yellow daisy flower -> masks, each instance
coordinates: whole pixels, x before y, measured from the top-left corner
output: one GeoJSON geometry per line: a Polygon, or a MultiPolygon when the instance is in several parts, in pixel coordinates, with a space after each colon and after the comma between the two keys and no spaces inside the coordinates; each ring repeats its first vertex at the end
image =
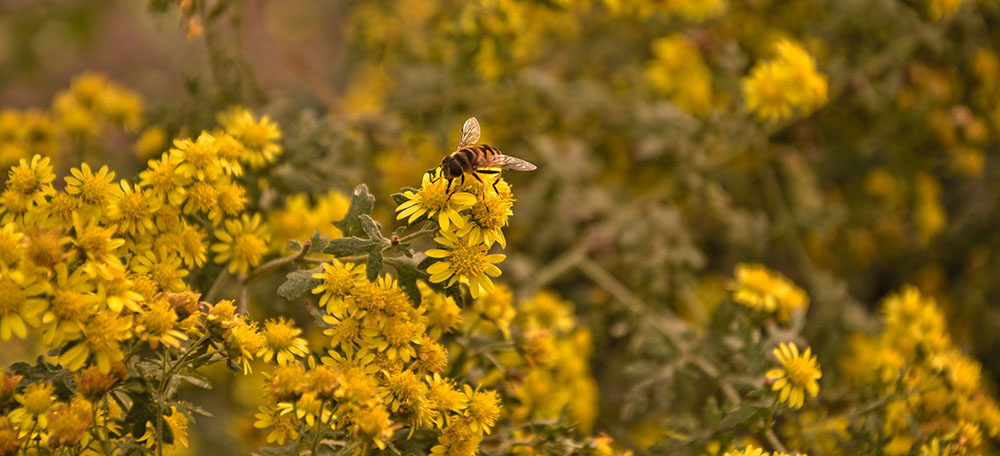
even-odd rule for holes
{"type": "Polygon", "coordinates": [[[356,280],[364,276],[365,272],[365,265],[356,265],[352,263],[342,263],[334,258],[330,263],[322,263],[322,271],[311,276],[322,281],[319,285],[311,290],[313,294],[321,294],[319,305],[326,308],[327,313],[342,319],[344,313],[347,309],[344,299],[350,294],[356,280]]]}
{"type": "Polygon", "coordinates": [[[429,280],[433,283],[440,283],[447,280],[448,287],[459,281],[469,284],[471,295],[475,299],[485,292],[487,294],[494,292],[494,285],[490,277],[497,277],[501,275],[501,271],[495,264],[504,260],[506,256],[502,254],[489,254],[489,248],[483,244],[471,242],[470,238],[460,238],[456,233],[443,231],[442,236],[434,238],[436,242],[449,249],[432,249],[425,252],[427,256],[441,260],[428,267],[427,272],[432,275],[429,280]]]}
{"type": "Polygon", "coordinates": [[[172,307],[170,302],[164,299],[158,299],[148,303],[147,308],[136,315],[135,324],[136,322],[135,333],[138,338],[147,342],[152,349],[156,349],[161,342],[168,347],[176,348],[180,346],[181,341],[188,339],[187,335],[177,329],[178,316],[172,307]]]}
{"type": "Polygon", "coordinates": [[[31,159],[30,163],[25,159],[21,158],[18,165],[11,168],[8,174],[7,187],[22,194],[33,194],[43,186],[54,180],[55,176],[52,171],[54,169],[50,163],[50,158],[41,156],[36,154],[31,159]]]}
{"type": "Polygon", "coordinates": [[[470,385],[464,385],[463,389],[465,393],[467,406],[465,412],[466,416],[471,418],[470,426],[476,431],[480,431],[489,434],[500,414],[500,398],[497,392],[492,390],[479,390],[478,386],[475,390],[470,385]]]}
{"type": "MultiPolygon", "coordinates": [[[[472,206],[465,227],[461,232],[461,236],[468,236],[471,243],[481,243],[489,247],[498,242],[502,248],[506,248],[506,240],[502,229],[507,226],[514,200],[509,184],[497,175],[497,189],[499,193],[488,191],[476,199],[476,203],[472,206]]],[[[487,187],[492,188],[491,180],[487,180],[487,187]]]]}
{"type": "Polygon", "coordinates": [[[241,158],[254,170],[260,169],[276,160],[283,150],[277,142],[281,139],[281,132],[277,124],[270,120],[268,116],[262,116],[259,121],[255,120],[250,111],[243,108],[234,108],[219,116],[220,122],[226,131],[234,137],[244,146],[245,150],[241,158]]]}
{"type": "Polygon", "coordinates": [[[178,173],[191,179],[202,181],[213,181],[220,176],[223,170],[218,155],[218,147],[213,136],[203,131],[196,140],[184,139],[174,141],[174,148],[170,150],[170,154],[183,160],[177,167],[178,173]]]}
{"type": "Polygon", "coordinates": [[[70,274],[65,264],[57,264],[56,269],[56,282],[52,293],[51,304],[42,317],[43,331],[43,342],[48,347],[57,347],[66,341],[73,340],[79,337],[87,320],[97,309],[97,296],[93,293],[96,287],[82,268],[77,268],[70,274]]]}
{"type": "Polygon", "coordinates": [[[148,189],[151,196],[174,206],[182,206],[186,197],[186,187],[191,180],[177,169],[183,160],[180,154],[163,153],[159,160],[152,159],[148,161],[147,169],[139,173],[140,185],[148,189]]]}
{"type": "Polygon", "coordinates": [[[27,335],[27,324],[36,327],[41,323],[39,316],[44,312],[48,305],[47,301],[39,297],[48,290],[48,282],[40,281],[33,275],[27,275],[20,271],[3,268],[0,272],[0,340],[7,341],[14,335],[23,340],[27,335]]]}
{"type": "Polygon", "coordinates": [[[108,309],[116,315],[126,308],[134,312],[140,312],[142,308],[140,304],[145,299],[142,294],[135,291],[133,282],[124,266],[120,264],[115,264],[103,269],[103,274],[98,276],[97,289],[98,302],[105,303],[108,309]]]}
{"type": "Polygon", "coordinates": [[[775,121],[790,117],[794,107],[793,92],[789,90],[788,79],[792,76],[786,71],[787,67],[776,62],[763,62],[754,66],[748,76],[743,79],[742,84],[747,108],[762,120],[769,121],[775,121]]]}
{"type": "Polygon", "coordinates": [[[125,240],[112,237],[117,230],[116,226],[101,227],[96,219],[88,217],[85,221],[78,215],[74,214],[73,223],[75,234],[73,242],[76,247],[85,257],[85,266],[94,274],[104,274],[104,270],[114,264],[119,264],[118,249],[125,244],[125,240]]]}
{"type": "Polygon", "coordinates": [[[65,189],[66,193],[77,197],[85,204],[103,209],[117,189],[112,183],[115,173],[109,170],[106,165],[101,167],[96,174],[92,171],[88,164],[83,163],[80,168],[74,168],[70,170],[71,176],[65,177],[66,185],[65,189]]]}
{"type": "Polygon", "coordinates": [[[220,242],[212,245],[211,250],[216,253],[214,260],[215,264],[229,263],[228,268],[229,272],[246,274],[251,266],[257,266],[266,252],[269,239],[266,226],[261,225],[261,218],[259,214],[255,214],[251,217],[244,213],[239,220],[225,220],[225,230],[215,230],[215,236],[220,242]]]}
{"type": "Polygon", "coordinates": [[[131,264],[131,271],[140,274],[148,274],[154,283],[163,291],[178,292],[186,289],[186,285],[183,280],[190,272],[182,267],[182,261],[178,252],[159,249],[159,253],[149,250],[134,257],[131,264]]]}
{"type": "Polygon", "coordinates": [[[804,393],[808,392],[812,397],[816,397],[819,390],[818,380],[822,375],[817,361],[810,348],[807,347],[804,353],[800,353],[795,343],[783,343],[772,352],[782,365],[781,369],[772,369],[766,373],[766,377],[774,382],[771,387],[773,391],[779,391],[779,402],[787,402],[791,408],[800,408],[804,403],[804,393]]]}
{"type": "Polygon", "coordinates": [[[59,364],[73,371],[81,370],[92,354],[100,371],[105,374],[110,372],[112,362],[124,360],[124,354],[121,349],[120,341],[130,338],[132,334],[131,330],[132,322],[131,317],[121,317],[116,313],[105,311],[100,311],[91,317],[84,326],[82,338],[80,342],[61,354],[58,359],[59,364]]]}
{"type": "Polygon", "coordinates": [[[435,220],[442,230],[447,230],[453,225],[461,230],[465,225],[465,219],[459,212],[470,207],[476,203],[476,197],[466,192],[456,192],[449,194],[448,189],[448,181],[440,175],[440,169],[423,174],[421,188],[415,192],[407,191],[402,194],[408,200],[396,207],[397,220],[407,218],[407,223],[411,224],[425,215],[431,220],[435,220]]]}
{"type": "Polygon", "coordinates": [[[158,209],[161,203],[156,199],[148,197],[144,189],[137,185],[133,189],[126,180],[122,180],[120,184],[122,192],[113,196],[108,207],[107,217],[118,225],[118,232],[133,235],[155,231],[155,226],[153,220],[153,215],[158,209]]]}
{"type": "Polygon", "coordinates": [[[17,230],[13,223],[6,223],[0,230],[0,266],[7,267],[13,266],[17,262],[21,260],[24,256],[24,243],[22,242],[23,234],[17,230]]]}
{"type": "Polygon", "coordinates": [[[264,337],[264,345],[256,355],[266,362],[276,361],[278,365],[282,366],[294,361],[296,357],[305,357],[308,353],[308,348],[306,340],[298,336],[302,333],[301,329],[295,327],[291,321],[281,318],[269,320],[265,323],[262,333],[264,337]]]}

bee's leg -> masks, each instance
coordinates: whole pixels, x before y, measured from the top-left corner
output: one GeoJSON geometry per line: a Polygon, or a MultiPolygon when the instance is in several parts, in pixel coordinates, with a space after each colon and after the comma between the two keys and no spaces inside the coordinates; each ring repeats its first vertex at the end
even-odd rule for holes
{"type": "MultiPolygon", "coordinates": [[[[499,196],[499,191],[497,187],[498,181],[499,183],[499,178],[500,170],[494,169],[485,169],[483,170],[478,170],[477,173],[488,174],[496,174],[497,176],[492,185],[495,192],[495,194],[499,196]]],[[[485,181],[483,181],[484,187],[484,196],[485,194],[485,181]]]]}
{"type": "Polygon", "coordinates": [[[448,178],[447,180],[446,195],[451,195],[449,194],[453,193],[452,187],[452,183],[454,179],[455,178],[448,178]]]}

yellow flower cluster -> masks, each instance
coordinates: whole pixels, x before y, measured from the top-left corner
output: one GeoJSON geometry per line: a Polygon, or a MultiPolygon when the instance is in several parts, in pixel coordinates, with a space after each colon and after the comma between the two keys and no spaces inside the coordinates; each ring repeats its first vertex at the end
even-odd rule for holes
{"type": "Polygon", "coordinates": [[[421,188],[417,190],[407,190],[402,195],[407,200],[397,206],[397,219],[406,219],[410,225],[423,219],[435,221],[440,230],[435,240],[442,248],[426,250],[426,255],[439,260],[427,268],[432,283],[445,283],[446,288],[458,283],[468,284],[471,295],[475,299],[493,292],[495,287],[490,277],[498,277],[502,271],[495,265],[505,259],[504,254],[489,254],[490,249],[496,242],[501,248],[507,245],[502,229],[507,226],[514,200],[510,185],[498,174],[482,175],[483,183],[471,178],[462,183],[456,182],[449,188],[449,181],[442,176],[439,167],[423,175],[421,188]]]}
{"type": "Polygon", "coordinates": [[[705,115],[711,110],[713,101],[712,84],[713,76],[696,45],[686,36],[679,33],[655,40],[652,44],[654,59],[647,64],[646,77],[653,89],[668,97],[683,109],[697,115],[705,115]]]}
{"type": "MultiPolygon", "coordinates": [[[[790,456],[789,453],[779,452],[781,451],[768,452],[760,448],[753,445],[747,445],[743,450],[732,449],[724,453],[724,456],[790,456]]],[[[807,456],[806,454],[800,453],[794,453],[799,456],[807,456]]]]}
{"type": "MultiPolygon", "coordinates": [[[[589,330],[576,327],[572,303],[551,292],[543,291],[519,304],[514,322],[520,333],[515,342],[517,350],[500,359],[508,369],[520,370],[525,373],[523,381],[514,385],[511,395],[516,399],[516,405],[509,410],[512,422],[517,423],[558,419],[564,412],[570,421],[577,423],[582,432],[589,433],[597,417],[597,386],[591,375],[589,362],[593,347],[589,330]]],[[[510,300],[509,291],[503,294],[510,300]]],[[[503,374],[497,370],[496,375],[503,374]]]]}
{"type": "Polygon", "coordinates": [[[308,239],[318,230],[321,235],[327,236],[332,239],[342,237],[343,233],[330,222],[343,219],[347,212],[349,205],[349,198],[338,190],[329,190],[328,192],[317,197],[315,203],[310,203],[309,195],[304,193],[294,194],[286,197],[282,208],[266,212],[266,219],[272,233],[271,250],[280,251],[286,248],[288,240],[301,240],[308,239]]]}
{"type": "Polygon", "coordinates": [[[857,335],[852,340],[852,350],[842,363],[843,370],[850,382],[859,387],[866,387],[887,403],[879,414],[865,417],[881,423],[875,435],[868,436],[874,442],[884,442],[881,452],[892,455],[920,451],[926,454],[978,454],[985,437],[996,438],[1000,432],[1000,407],[983,383],[980,363],[960,351],[952,342],[942,313],[933,299],[923,295],[915,288],[908,286],[886,298],[882,304],[885,320],[885,329],[875,337],[857,335]],[[923,442],[916,439],[912,431],[912,426],[917,426],[926,438],[923,442]]]}
{"type": "Polygon", "coordinates": [[[384,275],[373,282],[366,279],[364,267],[331,259],[313,276],[321,282],[311,292],[320,296],[327,341],[324,347],[326,354],[317,365],[311,356],[306,363],[298,360],[304,352],[289,351],[289,356],[267,375],[265,405],[261,406],[255,427],[270,430],[266,440],[280,444],[296,439],[307,429],[347,430],[364,445],[385,449],[399,427],[409,427],[411,435],[418,430],[438,430],[442,433],[433,452],[447,454],[476,454],[482,437],[491,431],[500,415],[500,397],[495,391],[475,389],[466,384],[460,390],[453,380],[442,376],[448,365],[448,351],[436,339],[457,329],[460,310],[453,300],[422,286],[423,298],[419,307],[414,304],[393,278],[384,275]]]}
{"type": "Polygon", "coordinates": [[[809,299],[805,292],[784,276],[759,264],[737,264],[735,271],[736,280],[729,285],[734,301],[748,308],[766,315],[773,316],[780,322],[787,323],[795,310],[800,309],[804,312],[808,307],[809,299]]]}
{"type": "Polygon", "coordinates": [[[796,114],[804,117],[827,102],[827,78],[817,70],[813,58],[799,45],[786,39],[775,44],[776,57],[769,60],[758,62],[742,80],[743,91],[747,108],[760,119],[766,121],[776,121],[789,118],[796,114]]]}
{"type": "Polygon", "coordinates": [[[727,5],[727,0],[672,0],[652,2],[637,0],[603,0],[604,6],[614,14],[639,14],[645,16],[658,13],[670,16],[676,16],[692,22],[702,22],[720,15],[726,11],[727,5]]]}

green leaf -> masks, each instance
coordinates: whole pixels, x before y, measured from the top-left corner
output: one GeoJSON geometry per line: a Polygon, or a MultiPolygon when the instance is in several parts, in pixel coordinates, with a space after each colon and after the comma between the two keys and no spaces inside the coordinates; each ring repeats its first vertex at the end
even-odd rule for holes
{"type": "Polygon", "coordinates": [[[322,272],[322,266],[307,270],[296,270],[286,275],[286,281],[278,287],[277,292],[278,295],[288,300],[293,300],[308,292],[313,288],[320,284],[321,280],[313,278],[312,275],[316,273],[322,272]]]}
{"type": "Polygon", "coordinates": [[[286,247],[286,251],[293,251],[297,252],[301,251],[302,247],[302,244],[297,241],[298,240],[291,239],[289,240],[288,241],[288,246],[286,247]]]}
{"type": "Polygon", "coordinates": [[[317,229],[313,234],[310,239],[311,245],[310,249],[308,253],[315,253],[322,252],[326,247],[329,243],[329,237],[324,235],[317,229]]]}
{"type": "MultiPolygon", "coordinates": [[[[140,394],[128,394],[132,400],[132,404],[123,420],[124,424],[129,427],[131,433],[136,439],[144,435],[146,428],[146,423],[151,423],[155,426],[158,413],[158,408],[149,393],[142,393],[140,394]]],[[[164,442],[173,442],[173,434],[169,430],[169,426],[163,426],[163,438],[164,442]]]]}
{"type": "Polygon", "coordinates": [[[381,226],[368,215],[361,215],[359,218],[362,228],[370,240],[379,240],[384,242],[388,242],[381,232],[381,226]]]}
{"type": "Polygon", "coordinates": [[[418,280],[428,281],[430,275],[418,267],[419,263],[423,260],[423,254],[421,252],[412,258],[401,258],[387,259],[386,261],[396,272],[398,282],[415,306],[419,306],[421,302],[421,294],[416,282],[418,280]]]}
{"type": "Polygon", "coordinates": [[[395,236],[400,237],[405,231],[407,227],[406,225],[403,225],[398,227],[393,231],[392,235],[395,236]]]}
{"type": "Polygon", "coordinates": [[[367,239],[362,239],[354,237],[348,238],[340,238],[331,240],[323,251],[325,253],[332,254],[339,257],[349,256],[372,250],[374,246],[380,248],[386,243],[383,241],[367,239]]]}
{"type": "Polygon", "coordinates": [[[383,260],[382,252],[380,248],[369,250],[368,258],[366,264],[366,272],[368,280],[374,282],[378,277],[382,268],[383,260]]]}
{"type": "Polygon", "coordinates": [[[362,215],[370,214],[374,205],[375,197],[369,193],[367,186],[365,184],[361,184],[354,189],[348,212],[342,220],[332,223],[343,232],[345,236],[352,236],[359,235],[364,231],[358,218],[362,215]]]}

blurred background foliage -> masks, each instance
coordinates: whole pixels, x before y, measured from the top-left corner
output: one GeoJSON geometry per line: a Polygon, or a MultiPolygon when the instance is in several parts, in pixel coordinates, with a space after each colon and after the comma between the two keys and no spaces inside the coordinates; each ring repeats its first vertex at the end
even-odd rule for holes
{"type": "MultiPolygon", "coordinates": [[[[706,392],[688,394],[675,380],[695,375],[664,368],[687,351],[708,358],[720,356],[718,303],[726,296],[736,263],[760,263],[789,277],[811,297],[807,315],[792,322],[792,335],[810,343],[824,369],[821,385],[840,401],[851,401],[845,377],[836,367],[848,351],[849,334],[878,332],[881,298],[909,283],[937,300],[955,344],[982,362],[988,390],[993,390],[1000,368],[1000,285],[995,272],[1000,265],[997,146],[1000,132],[1000,6],[989,0],[659,0],[308,1],[160,0],[149,1],[7,0],[0,2],[0,106],[49,109],[53,97],[83,71],[98,71],[142,96],[145,123],[109,133],[54,161],[60,176],[81,159],[110,164],[122,177],[135,174],[172,139],[215,127],[216,114],[237,103],[269,115],[282,126],[285,156],[271,171],[263,209],[277,209],[295,203],[288,195],[348,194],[359,182],[367,182],[378,199],[374,217],[390,227],[393,217],[388,195],[410,185],[454,147],[463,119],[475,115],[483,126],[483,141],[539,165],[535,173],[506,176],[517,188],[502,281],[523,298],[544,287],[575,303],[575,316],[592,334],[591,368],[600,394],[595,426],[630,448],[644,448],[686,425],[662,420],[702,409],[706,392]],[[743,81],[756,63],[773,57],[780,41],[791,40],[807,51],[828,83],[825,105],[764,121],[749,110],[743,81]],[[693,344],[663,344],[664,332],[693,344]],[[674,327],[657,324],[659,314],[674,327]]],[[[254,285],[260,317],[301,311],[269,293],[279,281],[254,285]]],[[[209,422],[226,420],[225,405],[215,405],[209,422]]],[[[4,169],[21,156],[0,153],[4,169]]],[[[236,385],[234,397],[247,397],[247,387],[236,385]]]]}

